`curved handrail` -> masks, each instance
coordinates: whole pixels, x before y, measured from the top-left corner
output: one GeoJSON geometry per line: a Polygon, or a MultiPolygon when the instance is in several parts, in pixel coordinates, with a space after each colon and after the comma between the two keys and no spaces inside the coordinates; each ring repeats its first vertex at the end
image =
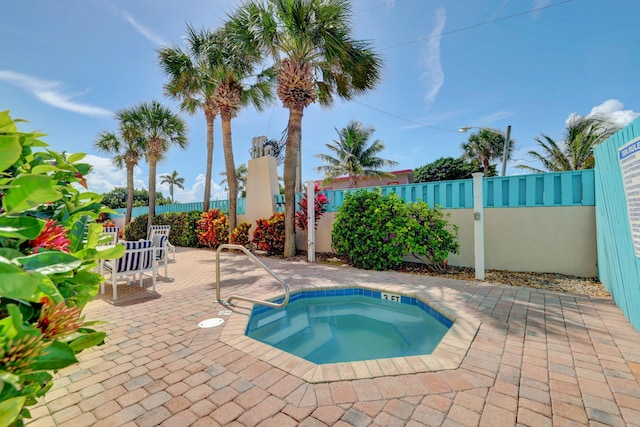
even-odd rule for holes
{"type": "Polygon", "coordinates": [[[258,258],[242,245],[228,244],[221,244],[216,251],[216,298],[218,302],[222,302],[220,294],[220,252],[224,249],[235,249],[240,250],[250,257],[252,261],[260,266],[270,274],[283,286],[285,293],[284,299],[281,303],[277,303],[250,298],[237,295],[232,295],[227,298],[226,303],[230,304],[233,299],[250,302],[256,304],[265,305],[274,308],[282,308],[289,302],[289,286],[274,272],[262,262],[258,258]]]}

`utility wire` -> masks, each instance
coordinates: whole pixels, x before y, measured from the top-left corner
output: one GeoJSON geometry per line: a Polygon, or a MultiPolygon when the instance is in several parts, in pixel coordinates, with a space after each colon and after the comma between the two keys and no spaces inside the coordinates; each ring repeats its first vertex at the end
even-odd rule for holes
{"type": "Polygon", "coordinates": [[[546,9],[566,4],[574,0],[565,0],[560,2],[547,5],[510,15],[502,17],[476,24],[448,31],[443,32],[437,35],[432,35],[426,36],[413,40],[386,47],[379,50],[387,50],[415,43],[456,33],[479,27],[510,19],[520,16],[540,11],[546,9]]]}
{"type": "Polygon", "coordinates": [[[443,131],[452,132],[458,133],[460,131],[456,130],[450,129],[429,125],[419,122],[408,119],[382,110],[352,99],[351,102],[354,102],[368,108],[376,111],[390,116],[419,126],[424,127],[430,128],[443,131]]]}

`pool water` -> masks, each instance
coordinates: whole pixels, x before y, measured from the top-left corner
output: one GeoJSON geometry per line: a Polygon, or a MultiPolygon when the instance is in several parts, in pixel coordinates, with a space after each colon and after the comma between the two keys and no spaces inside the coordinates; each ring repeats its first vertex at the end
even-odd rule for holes
{"type": "Polygon", "coordinates": [[[313,292],[292,295],[291,301],[285,308],[277,309],[254,307],[247,329],[246,335],[264,343],[293,354],[317,364],[333,363],[394,357],[431,354],[452,324],[450,320],[421,301],[404,296],[396,301],[385,300],[380,292],[357,293],[363,289],[353,289],[352,295],[342,291],[342,295],[323,296],[313,292]]]}

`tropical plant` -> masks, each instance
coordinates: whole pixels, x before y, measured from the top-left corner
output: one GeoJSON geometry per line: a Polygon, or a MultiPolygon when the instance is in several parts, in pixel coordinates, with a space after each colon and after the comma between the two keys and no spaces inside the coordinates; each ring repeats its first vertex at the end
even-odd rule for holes
{"type": "MultiPolygon", "coordinates": [[[[316,182],[314,185],[314,207],[315,229],[317,229],[321,217],[326,213],[328,202],[329,202],[326,194],[320,192],[320,185],[316,182]]],[[[302,230],[306,230],[308,223],[308,194],[305,192],[298,204],[299,209],[296,213],[296,226],[302,230]]]]}
{"type": "MultiPolygon", "coordinates": [[[[102,203],[106,206],[113,209],[125,208],[127,204],[127,189],[122,187],[116,187],[112,190],[102,194],[102,203]]],[[[133,193],[133,207],[145,207],[149,205],[149,191],[143,188],[141,189],[135,189],[133,193]]],[[[169,198],[165,198],[161,192],[156,192],[156,205],[165,205],[172,204],[172,202],[169,198]]]]}
{"type": "Polygon", "coordinates": [[[212,209],[207,212],[203,212],[197,226],[197,234],[199,243],[203,246],[216,249],[219,245],[229,242],[229,225],[226,216],[218,209],[212,209]]]}
{"type": "Polygon", "coordinates": [[[384,270],[397,268],[402,264],[404,256],[411,254],[426,257],[437,269],[442,267],[449,253],[457,253],[459,247],[456,241],[457,229],[449,225],[442,211],[429,209],[426,203],[420,202],[411,205],[406,204],[395,192],[383,197],[379,188],[374,191],[361,190],[346,195],[343,205],[338,212],[332,228],[332,245],[337,254],[356,267],[365,269],[384,270]]]}
{"type": "MultiPolygon", "coordinates": [[[[505,142],[505,135],[498,131],[488,128],[482,128],[481,130],[473,134],[469,137],[468,141],[461,144],[463,152],[462,159],[470,161],[473,166],[477,168],[482,168],[485,177],[490,176],[490,164],[492,161],[499,160],[503,158],[505,142]]],[[[512,139],[509,146],[508,159],[511,158],[511,154],[515,145],[512,139]]]]}
{"type": "Polygon", "coordinates": [[[551,172],[590,169],[595,167],[595,159],[593,153],[594,148],[618,130],[613,124],[603,118],[591,116],[584,117],[574,116],[568,121],[565,131],[565,140],[559,143],[543,133],[541,137],[534,138],[542,148],[542,152],[528,151],[529,155],[542,164],[545,170],[526,165],[517,165],[516,167],[538,173],[547,171],[551,172]]]}
{"type": "Polygon", "coordinates": [[[113,160],[113,164],[119,169],[126,168],[127,184],[126,212],[125,219],[125,225],[131,221],[131,216],[134,200],[134,168],[137,166],[145,151],[145,141],[140,138],[134,138],[124,132],[123,125],[123,110],[116,112],[116,117],[120,123],[118,134],[111,131],[104,131],[99,134],[93,146],[98,150],[102,152],[114,155],[113,160]]]}
{"type": "Polygon", "coordinates": [[[0,376],[0,425],[23,425],[23,418],[31,418],[27,407],[36,403],[36,399],[45,395],[53,385],[51,373],[78,362],[75,355],[84,349],[101,344],[106,335],[91,328],[96,322],[86,321],[81,315],[84,306],[98,294],[101,276],[93,271],[99,259],[116,258],[123,255],[122,245],[103,251],[96,250],[102,226],[94,221],[100,214],[106,212],[97,194],[79,191],[79,186],[86,187],[85,177],[90,171],[92,166],[79,162],[85,157],[84,153],[60,154],[45,148],[49,145],[40,140],[43,134],[19,132],[15,122],[6,111],[0,113],[0,199],[2,206],[0,210],[0,376]]]}
{"type": "MultiPolygon", "coordinates": [[[[246,189],[248,174],[248,167],[244,163],[239,166],[235,169],[236,181],[238,184],[237,190],[241,197],[246,197],[246,189]]],[[[225,178],[220,181],[220,185],[227,184],[227,175],[226,171],[224,171],[219,173],[225,178]]]]}
{"type": "Polygon", "coordinates": [[[380,79],[382,61],[367,42],[352,39],[351,4],[348,0],[274,0],[264,3],[254,0],[249,0],[230,16],[228,25],[236,43],[241,45],[248,43],[259,48],[274,61],[274,67],[277,72],[277,93],[285,108],[289,110],[285,159],[284,164],[286,231],[285,258],[296,254],[295,231],[295,204],[296,170],[301,142],[301,126],[304,109],[315,101],[327,107],[333,104],[334,95],[347,100],[374,87],[380,79]]]}
{"type": "Polygon", "coordinates": [[[249,236],[249,231],[251,227],[251,224],[247,222],[242,222],[235,227],[232,231],[229,239],[231,244],[235,244],[240,245],[247,247],[250,243],[249,236]]]}
{"type": "Polygon", "coordinates": [[[157,51],[162,69],[169,80],[164,86],[165,93],[170,97],[179,101],[181,109],[192,115],[201,109],[204,113],[206,124],[206,144],[207,150],[203,208],[206,212],[210,206],[212,172],[214,143],[214,121],[220,110],[213,99],[217,84],[215,67],[218,65],[211,62],[212,58],[207,55],[206,41],[209,37],[207,31],[199,31],[187,24],[185,41],[187,50],[183,51],[180,47],[164,47],[157,51]]]}
{"type": "MultiPolygon", "coordinates": [[[[428,182],[463,179],[467,179],[472,177],[472,173],[477,172],[479,168],[475,167],[472,163],[461,158],[445,157],[441,157],[435,161],[414,169],[413,174],[415,183],[424,182],[428,182]]],[[[496,164],[490,164],[488,176],[497,176],[496,164]]]]}
{"type": "Polygon", "coordinates": [[[387,177],[394,177],[394,175],[380,170],[383,166],[397,166],[397,162],[381,158],[377,156],[384,148],[383,142],[379,140],[370,143],[370,139],[375,129],[371,127],[363,127],[361,123],[356,121],[351,121],[347,126],[340,130],[336,129],[340,139],[334,140],[334,144],[325,144],[331,152],[335,153],[335,157],[328,154],[319,154],[315,156],[327,164],[314,169],[324,174],[323,182],[327,183],[340,176],[347,175],[349,179],[349,188],[355,188],[361,178],[368,177],[380,178],[387,177]]]}
{"type": "Polygon", "coordinates": [[[280,255],[284,253],[285,239],[285,217],[284,213],[279,212],[274,214],[268,219],[258,219],[256,222],[256,227],[253,234],[252,242],[260,250],[266,251],[272,255],[280,255]]]}
{"type": "Polygon", "coordinates": [[[187,145],[187,126],[184,120],[154,99],[149,103],[145,102],[120,112],[123,134],[128,139],[139,139],[144,140],[145,156],[149,166],[149,208],[148,227],[152,226],[155,215],[156,195],[156,176],[157,164],[169,150],[171,145],[175,145],[184,150],[187,145]]]}
{"type": "Polygon", "coordinates": [[[180,189],[184,189],[184,178],[179,176],[178,172],[175,169],[171,174],[161,175],[160,178],[162,179],[161,184],[165,184],[169,185],[170,196],[172,203],[175,203],[174,194],[174,185],[180,189]]]}

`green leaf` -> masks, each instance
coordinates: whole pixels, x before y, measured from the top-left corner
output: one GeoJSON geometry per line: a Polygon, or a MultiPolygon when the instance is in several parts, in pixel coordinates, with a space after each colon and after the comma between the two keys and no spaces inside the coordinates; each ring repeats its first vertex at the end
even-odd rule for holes
{"type": "Polygon", "coordinates": [[[33,371],[61,369],[74,363],[78,362],[72,349],[69,345],[59,341],[51,341],[51,344],[47,347],[42,355],[32,363],[30,367],[33,371]]]}
{"type": "Polygon", "coordinates": [[[40,283],[39,279],[24,271],[17,266],[0,262],[0,295],[7,298],[30,301],[38,301],[39,296],[36,292],[40,283]]]}
{"type": "Polygon", "coordinates": [[[7,169],[11,166],[19,159],[22,152],[22,147],[19,140],[19,136],[15,135],[0,135],[0,171],[3,171],[7,169]]]}
{"type": "Polygon", "coordinates": [[[84,349],[99,345],[103,343],[106,336],[106,332],[94,332],[85,334],[69,343],[70,348],[77,353],[84,349]]]}
{"type": "Polygon", "coordinates": [[[68,163],[74,163],[79,161],[85,158],[87,154],[83,153],[74,153],[70,155],[67,158],[68,163]]]}
{"type": "Polygon", "coordinates": [[[26,216],[14,217],[2,216],[0,219],[0,236],[11,238],[14,238],[30,240],[35,239],[41,232],[44,227],[45,222],[36,218],[26,216]]]}
{"type": "Polygon", "coordinates": [[[61,193],[55,190],[49,177],[37,175],[22,175],[13,180],[12,187],[5,194],[3,198],[3,204],[6,212],[10,214],[27,210],[42,204],[58,200],[62,197],[61,193]]]}
{"type": "Polygon", "coordinates": [[[22,409],[27,398],[27,396],[17,396],[0,402],[0,426],[8,426],[12,424],[16,419],[22,410],[22,409]]]}
{"type": "Polygon", "coordinates": [[[57,167],[49,164],[41,164],[43,165],[38,165],[32,168],[31,173],[34,174],[41,174],[43,175],[48,173],[49,172],[57,171],[58,169],[57,167]]]}
{"type": "MultiPolygon", "coordinates": [[[[18,257],[24,256],[25,255],[21,252],[15,249],[11,248],[0,248],[0,259],[4,258],[8,261],[18,257]]],[[[0,261],[1,262],[7,262],[5,261],[0,261]]]]}
{"type": "Polygon", "coordinates": [[[35,271],[45,275],[67,272],[81,266],[82,260],[72,255],[65,252],[55,251],[47,251],[15,259],[20,262],[26,270],[35,271]]]}
{"type": "Polygon", "coordinates": [[[88,238],[88,225],[91,221],[90,217],[86,215],[82,215],[74,221],[72,225],[71,225],[69,234],[70,244],[69,249],[71,253],[75,253],[85,247],[87,236],[88,238]]]}
{"type": "Polygon", "coordinates": [[[15,121],[11,118],[8,110],[0,112],[0,131],[8,133],[13,133],[17,132],[17,128],[15,124],[15,121]]]}

